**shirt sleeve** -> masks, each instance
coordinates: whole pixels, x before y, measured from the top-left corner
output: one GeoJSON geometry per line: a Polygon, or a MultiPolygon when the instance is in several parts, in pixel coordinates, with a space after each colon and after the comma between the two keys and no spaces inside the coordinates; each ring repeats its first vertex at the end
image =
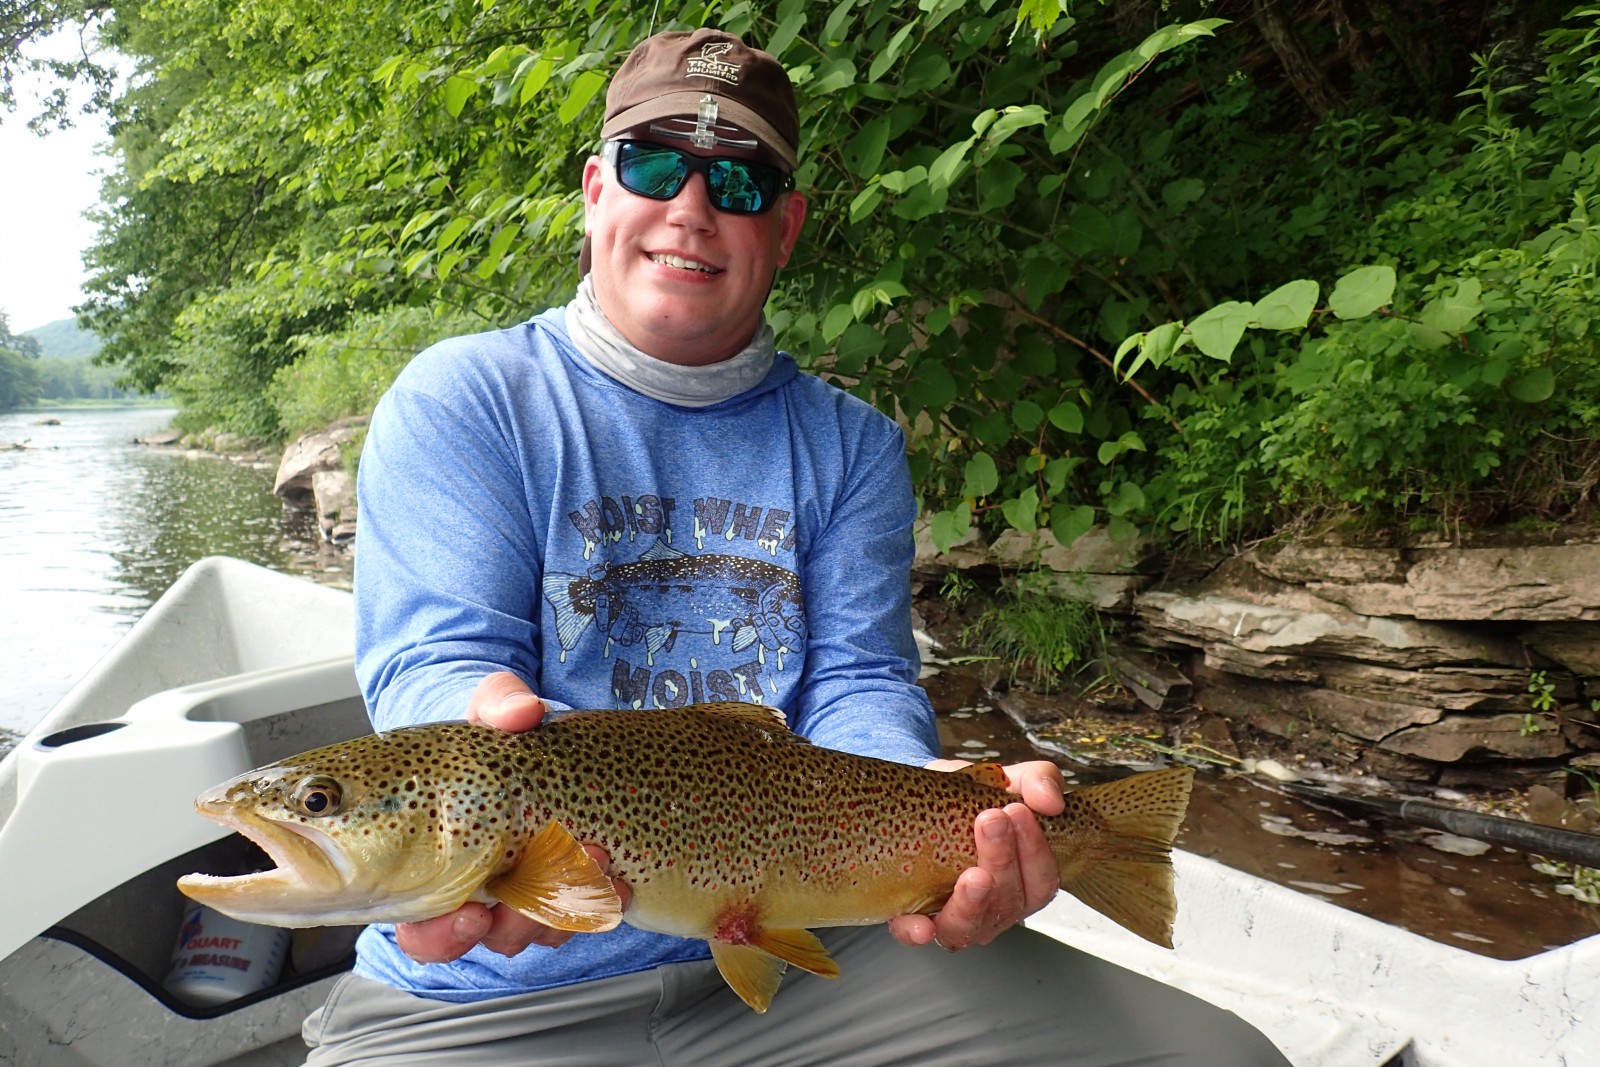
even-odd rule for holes
{"type": "MultiPolygon", "coordinates": [[[[931,703],[917,682],[921,663],[911,629],[910,567],[914,556],[913,524],[916,512],[901,430],[875,411],[864,406],[868,419],[856,425],[861,443],[826,521],[805,561],[803,575],[809,634],[805,679],[794,712],[795,728],[816,744],[919,766],[939,755],[939,744],[931,703]]],[[[849,437],[850,421],[841,425],[849,437]]],[[[846,404],[860,403],[841,395],[846,404]]]]}
{"type": "Polygon", "coordinates": [[[361,513],[356,542],[356,670],[374,725],[381,730],[421,722],[463,718],[470,695],[486,674],[511,671],[539,692],[535,591],[539,588],[538,543],[530,520],[521,472],[513,463],[503,420],[467,388],[443,398],[412,383],[421,376],[408,371],[375,408],[366,439],[357,483],[361,513]]]}

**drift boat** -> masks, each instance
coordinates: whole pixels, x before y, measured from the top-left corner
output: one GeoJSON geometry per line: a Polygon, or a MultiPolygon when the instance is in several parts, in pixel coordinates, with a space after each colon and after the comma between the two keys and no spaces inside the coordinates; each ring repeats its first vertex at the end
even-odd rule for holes
{"type": "MultiPolygon", "coordinates": [[[[227,871],[249,861],[254,846],[194,813],[193,798],[207,788],[252,768],[370,730],[352,670],[350,595],[234,560],[211,557],[194,565],[0,765],[0,1064],[69,1067],[281,1067],[304,1061],[299,1025],[349,965],[354,928],[336,929],[292,958],[267,988],[219,1003],[197,1003],[164,986],[187,904],[174,886],[178,876],[197,870],[227,871]]],[[[1044,933],[1231,1009],[1265,1032],[1298,1067],[1590,1067],[1600,1057],[1600,935],[1517,962],[1499,961],[1441,944],[1194,855],[1174,852],[1179,915],[1173,951],[1153,947],[1063,893],[1029,924],[1044,933]]]]}

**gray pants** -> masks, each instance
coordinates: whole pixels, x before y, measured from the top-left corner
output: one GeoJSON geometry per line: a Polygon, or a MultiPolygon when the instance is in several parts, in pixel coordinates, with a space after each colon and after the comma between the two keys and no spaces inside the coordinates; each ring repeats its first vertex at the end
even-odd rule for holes
{"type": "Polygon", "coordinates": [[[933,1065],[1119,1067],[1283,1067],[1288,1063],[1267,1039],[1231,1013],[1019,927],[992,943],[957,954],[904,948],[882,926],[820,932],[843,974],[833,982],[791,969],[767,1014],[755,1014],[727,989],[712,963],[688,963],[567,987],[464,1005],[420,998],[350,974],[305,1023],[309,1067],[351,1064],[399,1067],[750,1067],[933,1065]]]}

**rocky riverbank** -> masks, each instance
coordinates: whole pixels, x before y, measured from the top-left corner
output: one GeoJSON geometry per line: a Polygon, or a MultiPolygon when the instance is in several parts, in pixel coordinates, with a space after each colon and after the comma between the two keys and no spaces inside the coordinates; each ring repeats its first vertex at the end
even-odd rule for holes
{"type": "Polygon", "coordinates": [[[1170,717],[1199,710],[1223,717],[1230,726],[1351,771],[1453,787],[1524,787],[1538,783],[1564,792],[1571,782],[1600,773],[1600,529],[1538,533],[1482,531],[1458,542],[1426,541],[1388,548],[1336,542],[1273,542],[1227,558],[1195,561],[1162,558],[1150,541],[1116,545],[1096,530],[1065,550],[1047,535],[1005,534],[990,545],[975,537],[940,557],[924,542],[918,573],[933,579],[952,567],[1040,565],[1055,572],[1058,594],[1092,600],[1116,633],[1107,667],[1150,710],[1170,717]]]}

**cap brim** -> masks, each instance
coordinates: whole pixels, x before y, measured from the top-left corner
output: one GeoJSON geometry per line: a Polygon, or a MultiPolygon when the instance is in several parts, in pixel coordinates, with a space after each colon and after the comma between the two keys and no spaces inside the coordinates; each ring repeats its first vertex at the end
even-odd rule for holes
{"type": "MultiPolygon", "coordinates": [[[[677,117],[693,119],[697,116],[700,101],[706,94],[701,91],[675,93],[657,97],[611,116],[602,126],[601,137],[609,139],[655,120],[677,117]]],[[[788,144],[772,125],[755,112],[737,101],[718,96],[718,120],[732,123],[748,131],[792,171],[798,167],[797,148],[788,144]]]]}

